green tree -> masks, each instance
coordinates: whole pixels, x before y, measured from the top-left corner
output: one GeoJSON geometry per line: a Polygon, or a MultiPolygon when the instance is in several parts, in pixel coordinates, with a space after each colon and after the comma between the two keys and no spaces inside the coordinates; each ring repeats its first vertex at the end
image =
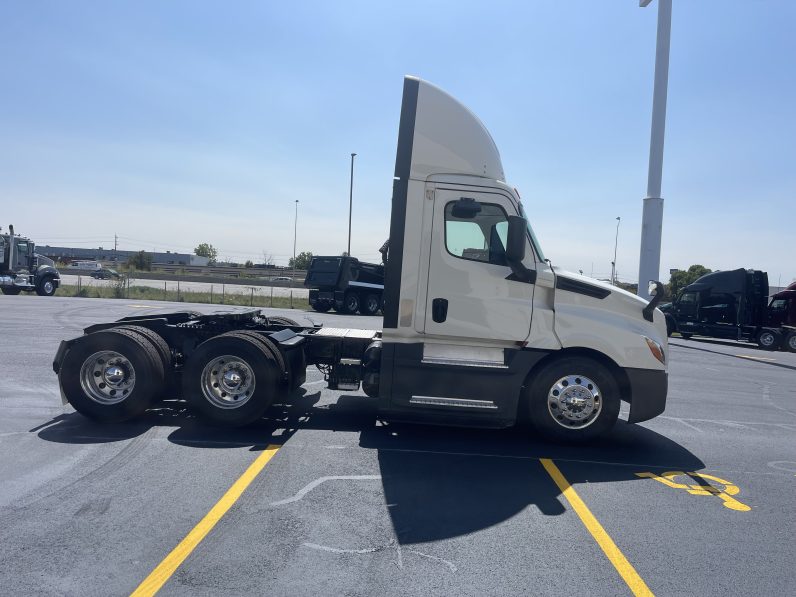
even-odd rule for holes
{"type": "Polygon", "coordinates": [[[245,268],[252,268],[254,267],[254,263],[250,260],[247,260],[244,265],[245,268]]]}
{"type": "Polygon", "coordinates": [[[130,256],[127,263],[129,267],[142,271],[147,271],[151,270],[152,260],[152,255],[142,250],[130,256]]]}
{"type": "Polygon", "coordinates": [[[195,255],[203,257],[208,257],[210,265],[214,265],[217,263],[218,253],[217,249],[212,245],[208,243],[200,243],[194,250],[195,255]]]}
{"type": "Polygon", "coordinates": [[[289,258],[289,267],[293,269],[307,270],[309,266],[313,256],[312,252],[304,251],[299,254],[294,258],[289,258]]]}
{"type": "Polygon", "coordinates": [[[678,270],[671,274],[670,282],[667,285],[667,294],[672,297],[676,297],[680,290],[697,280],[700,277],[713,271],[703,266],[704,265],[696,264],[691,266],[686,270],[678,270]]]}

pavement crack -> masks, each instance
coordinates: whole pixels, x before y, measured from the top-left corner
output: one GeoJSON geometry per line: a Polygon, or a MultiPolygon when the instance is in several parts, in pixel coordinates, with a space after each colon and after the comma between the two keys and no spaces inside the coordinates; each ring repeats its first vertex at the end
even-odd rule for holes
{"type": "Polygon", "coordinates": [[[350,481],[365,480],[380,480],[382,475],[341,475],[339,476],[327,476],[321,477],[311,482],[301,489],[294,495],[288,498],[270,503],[269,506],[280,506],[299,501],[305,497],[310,492],[319,486],[326,482],[336,480],[346,480],[350,481]]]}

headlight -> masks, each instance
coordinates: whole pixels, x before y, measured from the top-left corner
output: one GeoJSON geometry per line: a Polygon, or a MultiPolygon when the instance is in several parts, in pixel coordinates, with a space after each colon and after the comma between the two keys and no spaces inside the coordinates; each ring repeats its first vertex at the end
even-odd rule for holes
{"type": "Polygon", "coordinates": [[[662,345],[651,339],[645,336],[643,337],[647,344],[653,356],[660,362],[665,365],[665,354],[662,345]]]}

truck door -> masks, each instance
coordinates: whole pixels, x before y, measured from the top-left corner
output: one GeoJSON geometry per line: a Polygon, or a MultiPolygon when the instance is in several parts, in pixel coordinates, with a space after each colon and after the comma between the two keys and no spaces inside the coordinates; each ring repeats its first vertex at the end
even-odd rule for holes
{"type": "MultiPolygon", "coordinates": [[[[472,187],[464,189],[437,187],[435,191],[429,255],[428,281],[424,330],[426,334],[466,339],[478,339],[520,342],[526,340],[529,334],[532,312],[534,284],[516,280],[505,258],[505,248],[509,215],[518,215],[514,205],[503,192],[474,192],[472,187]],[[475,209],[460,209],[461,201],[475,209]]],[[[528,242],[525,264],[529,269],[535,269],[534,257],[528,242]]]]}

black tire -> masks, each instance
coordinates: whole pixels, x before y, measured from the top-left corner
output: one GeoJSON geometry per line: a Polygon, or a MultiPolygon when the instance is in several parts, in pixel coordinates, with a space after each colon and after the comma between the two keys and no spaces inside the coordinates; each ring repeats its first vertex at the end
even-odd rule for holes
{"type": "Polygon", "coordinates": [[[381,305],[381,300],[379,295],[374,293],[370,293],[365,295],[364,299],[359,309],[361,314],[371,316],[377,313],[381,305]]]}
{"type": "Polygon", "coordinates": [[[282,325],[292,327],[301,327],[297,322],[287,317],[276,316],[274,317],[267,317],[269,324],[282,325]]]}
{"type": "MultiPolygon", "coordinates": [[[[98,421],[109,422],[117,422],[132,418],[143,413],[162,390],[164,381],[164,374],[161,360],[154,346],[143,336],[131,330],[111,329],[89,334],[77,341],[68,351],[64,357],[59,374],[59,380],[64,394],[71,405],[79,412],[85,416],[98,421]],[[111,351],[122,356],[131,365],[134,381],[132,389],[119,401],[111,404],[102,402],[88,393],[81,382],[84,374],[84,366],[88,367],[93,362],[104,364],[94,356],[104,351],[111,351]]],[[[95,370],[94,376],[101,379],[95,370]]],[[[92,377],[85,370],[87,377],[92,377]]]]}
{"type": "Polygon", "coordinates": [[[764,350],[777,350],[782,344],[782,334],[777,330],[769,328],[763,328],[758,334],[756,340],[759,347],[764,350]]]}
{"type": "Polygon", "coordinates": [[[272,352],[266,348],[265,344],[247,333],[235,332],[214,337],[201,344],[188,359],[183,372],[183,395],[191,406],[204,418],[215,424],[234,427],[239,427],[253,423],[262,417],[279,392],[279,368],[272,352]],[[245,395],[238,406],[230,401],[223,407],[218,405],[226,396],[217,397],[214,402],[210,397],[215,390],[221,391],[220,387],[212,388],[212,368],[206,372],[206,367],[218,359],[228,355],[234,357],[236,363],[245,365],[251,375],[250,381],[254,384],[250,394],[245,395]],[[208,380],[203,379],[205,373],[208,373],[208,380]]]}
{"type": "Polygon", "coordinates": [[[3,294],[6,295],[16,295],[20,294],[21,290],[20,288],[5,287],[1,289],[3,294]]]}
{"type": "Polygon", "coordinates": [[[694,334],[680,332],[680,336],[684,339],[690,339],[693,335],[694,334]]]}
{"type": "Polygon", "coordinates": [[[667,332],[667,336],[671,337],[674,331],[675,333],[676,330],[676,324],[675,320],[671,317],[667,316],[665,317],[667,332]]]}
{"type": "Polygon", "coordinates": [[[253,339],[261,344],[266,351],[270,353],[277,366],[280,373],[280,378],[283,382],[287,377],[289,373],[283,356],[280,350],[270,339],[253,331],[243,330],[226,333],[227,336],[243,336],[253,339]]]}
{"type": "Polygon", "coordinates": [[[323,313],[328,312],[332,307],[332,303],[327,301],[317,301],[313,307],[315,311],[323,313]]]}
{"type": "Polygon", "coordinates": [[[354,291],[349,290],[345,294],[343,304],[342,312],[346,314],[355,314],[359,310],[360,304],[360,299],[358,294],[354,291]]]}
{"type": "Polygon", "coordinates": [[[536,430],[548,438],[569,443],[589,441],[603,435],[612,429],[618,418],[620,403],[620,393],[618,384],[611,372],[599,362],[585,357],[575,356],[565,356],[549,362],[535,375],[525,396],[530,422],[536,430]],[[565,408],[559,400],[567,390],[560,390],[556,388],[569,388],[571,398],[590,397],[592,409],[586,403],[586,408],[577,413],[574,405],[565,408]],[[592,416],[586,416],[584,410],[593,412],[592,416]],[[584,415],[582,421],[573,419],[584,415]]]}
{"type": "Polygon", "coordinates": [[[784,350],[791,352],[796,352],[796,331],[791,331],[784,338],[782,346],[784,350]]]}
{"type": "Polygon", "coordinates": [[[174,383],[174,369],[172,359],[172,354],[168,344],[158,333],[148,328],[142,326],[128,325],[123,325],[113,329],[126,329],[137,333],[143,336],[153,345],[159,356],[163,367],[164,375],[164,383],[158,398],[178,397],[179,389],[174,383]],[[167,395],[174,393],[174,396],[167,395]]]}
{"type": "Polygon", "coordinates": [[[53,296],[57,288],[53,276],[46,276],[37,282],[36,287],[36,291],[37,295],[42,296],[53,296]]]}

